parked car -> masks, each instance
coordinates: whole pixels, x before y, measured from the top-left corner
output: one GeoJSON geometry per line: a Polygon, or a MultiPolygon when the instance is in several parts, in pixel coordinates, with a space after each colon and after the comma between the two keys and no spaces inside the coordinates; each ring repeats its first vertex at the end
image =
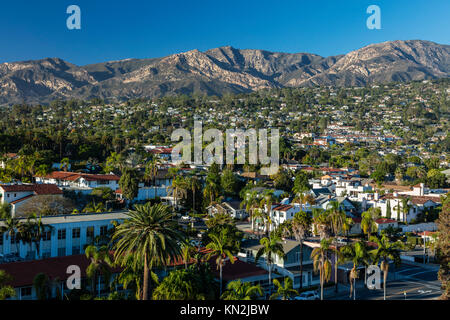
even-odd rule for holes
{"type": "Polygon", "coordinates": [[[320,297],[316,291],[307,291],[302,293],[298,296],[293,299],[297,300],[319,300],[320,298],[320,297]]]}

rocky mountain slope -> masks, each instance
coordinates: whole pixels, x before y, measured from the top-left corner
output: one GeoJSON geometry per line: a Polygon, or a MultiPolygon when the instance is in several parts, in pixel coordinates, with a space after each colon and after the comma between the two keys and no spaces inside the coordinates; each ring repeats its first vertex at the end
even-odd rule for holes
{"type": "Polygon", "coordinates": [[[415,80],[450,77],[450,46],[427,41],[411,40],[409,41],[396,41],[370,45],[345,55],[326,57],[305,53],[282,53],[259,50],[241,50],[226,46],[202,52],[195,50],[154,59],[129,59],[84,66],[77,66],[56,58],[0,64],[0,104],[26,103],[46,103],[54,99],[87,99],[98,97],[108,100],[116,100],[194,92],[218,95],[229,92],[233,93],[246,92],[267,88],[292,87],[322,85],[347,86],[360,86],[372,83],[415,80]]]}

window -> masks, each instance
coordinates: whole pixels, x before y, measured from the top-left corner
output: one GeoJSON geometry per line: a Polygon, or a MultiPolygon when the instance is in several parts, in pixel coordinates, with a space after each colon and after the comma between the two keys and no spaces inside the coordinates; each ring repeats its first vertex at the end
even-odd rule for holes
{"type": "Polygon", "coordinates": [[[66,248],[64,247],[62,248],[58,248],[58,256],[61,257],[66,255],[66,248]]]}
{"type": "Polygon", "coordinates": [[[107,226],[101,226],[100,229],[100,234],[101,236],[105,236],[107,233],[107,226]]]}
{"type": "Polygon", "coordinates": [[[43,233],[42,240],[45,241],[50,241],[51,239],[51,231],[47,231],[43,233]]]}
{"type": "Polygon", "coordinates": [[[80,238],[80,234],[81,232],[80,228],[74,228],[72,231],[72,238],[74,239],[78,239],[80,238]]]}
{"type": "Polygon", "coordinates": [[[0,233],[0,246],[3,245],[3,238],[4,234],[2,233],[0,233]]]}
{"type": "Polygon", "coordinates": [[[80,246],[76,246],[72,247],[72,254],[75,255],[80,254],[80,246]]]}
{"type": "Polygon", "coordinates": [[[26,297],[31,297],[32,293],[32,287],[24,287],[20,289],[20,292],[21,298],[26,297]]]}
{"type": "Polygon", "coordinates": [[[66,229],[62,229],[58,230],[58,240],[62,240],[66,239],[66,229]]]}
{"type": "Polygon", "coordinates": [[[86,234],[87,238],[93,238],[94,236],[94,227],[88,227],[86,231],[86,234]]]}

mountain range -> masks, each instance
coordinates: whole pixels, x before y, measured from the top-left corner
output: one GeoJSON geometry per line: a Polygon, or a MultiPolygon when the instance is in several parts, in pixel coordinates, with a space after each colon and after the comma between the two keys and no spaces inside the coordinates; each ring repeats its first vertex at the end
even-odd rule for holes
{"type": "Polygon", "coordinates": [[[342,86],[363,86],[374,83],[444,78],[450,76],[450,46],[422,40],[398,40],[370,45],[343,55],[324,57],[315,54],[270,52],[262,50],[238,49],[229,46],[212,49],[204,52],[193,50],[161,58],[147,59],[129,59],[82,66],[78,66],[58,58],[16,62],[0,64],[0,105],[19,103],[47,103],[55,99],[89,99],[97,97],[107,100],[117,100],[178,94],[202,93],[210,95],[221,95],[225,93],[238,93],[270,88],[296,87],[321,85],[342,86]]]}

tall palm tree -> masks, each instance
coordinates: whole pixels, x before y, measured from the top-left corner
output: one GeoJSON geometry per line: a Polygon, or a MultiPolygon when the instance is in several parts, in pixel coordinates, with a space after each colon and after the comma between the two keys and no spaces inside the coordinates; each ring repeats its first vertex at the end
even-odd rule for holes
{"type": "Polygon", "coordinates": [[[331,220],[329,217],[329,211],[328,211],[321,209],[314,208],[313,210],[312,208],[313,222],[314,234],[319,234],[321,240],[330,236],[330,230],[331,220]]]}
{"type": "Polygon", "coordinates": [[[337,238],[339,234],[342,230],[346,219],[346,215],[339,202],[337,201],[332,201],[327,204],[327,209],[329,212],[329,217],[331,221],[332,230],[334,235],[334,242],[336,250],[334,255],[335,259],[334,265],[335,291],[337,294],[338,290],[338,281],[337,277],[338,271],[338,253],[337,246],[338,248],[337,238]]]}
{"type": "Polygon", "coordinates": [[[235,247],[231,247],[229,244],[229,240],[224,228],[219,234],[215,234],[211,233],[209,236],[212,241],[206,245],[206,248],[211,251],[207,255],[207,259],[210,259],[212,257],[216,257],[215,261],[218,269],[219,269],[220,283],[220,295],[222,295],[223,281],[223,268],[228,258],[232,264],[236,261],[233,254],[235,247]]]}
{"type": "Polygon", "coordinates": [[[394,242],[390,242],[388,237],[384,234],[380,239],[374,236],[370,239],[377,244],[377,249],[370,251],[374,258],[372,263],[378,264],[381,260],[380,268],[383,272],[383,280],[384,300],[386,300],[386,295],[387,279],[389,268],[389,260],[392,260],[396,266],[400,265],[401,261],[400,256],[400,251],[403,247],[403,245],[400,241],[394,242]]]}
{"type": "Polygon", "coordinates": [[[169,186],[167,188],[169,194],[172,195],[175,201],[175,207],[177,210],[178,206],[178,200],[179,198],[183,198],[187,196],[187,192],[188,186],[185,179],[181,176],[177,176],[172,180],[172,184],[169,186]]]}
{"type": "Polygon", "coordinates": [[[342,230],[344,233],[348,241],[349,235],[349,233],[351,229],[353,224],[354,224],[353,219],[349,217],[347,217],[344,221],[344,222],[342,226],[342,230]]]}
{"type": "Polygon", "coordinates": [[[256,191],[254,191],[250,193],[245,195],[243,200],[240,205],[241,209],[245,207],[246,212],[250,213],[249,214],[252,226],[251,227],[253,232],[254,228],[254,217],[253,219],[254,212],[258,207],[258,195],[256,191]]]}
{"type": "Polygon", "coordinates": [[[220,185],[215,179],[211,179],[211,178],[207,176],[206,180],[206,184],[204,190],[204,196],[205,198],[209,198],[210,201],[209,204],[213,203],[216,198],[220,195],[221,186],[220,185]]]}
{"type": "Polygon", "coordinates": [[[266,231],[266,235],[269,236],[270,231],[269,230],[271,226],[271,219],[272,205],[276,200],[275,196],[274,195],[274,190],[270,189],[271,190],[265,190],[263,194],[263,196],[260,202],[260,207],[267,210],[266,211],[267,215],[265,220],[263,221],[267,222],[265,226],[266,231]]]}
{"type": "Polygon", "coordinates": [[[408,215],[411,208],[412,207],[410,203],[410,197],[407,197],[402,199],[402,207],[403,221],[405,223],[407,223],[407,215],[408,215]]]}
{"type": "Polygon", "coordinates": [[[364,234],[367,234],[369,240],[371,237],[372,233],[376,233],[378,229],[377,228],[373,214],[373,208],[370,208],[370,209],[366,211],[361,214],[362,219],[361,222],[361,227],[364,234]]]}
{"type": "Polygon", "coordinates": [[[258,284],[259,285],[253,285],[249,282],[242,282],[239,278],[239,280],[232,281],[228,283],[225,291],[221,296],[221,300],[251,300],[263,295],[263,291],[262,287],[258,284]]]}
{"type": "MultiPolygon", "coordinates": [[[[87,258],[91,261],[89,265],[86,270],[86,273],[89,278],[92,279],[92,294],[95,295],[97,281],[99,275],[103,276],[105,284],[109,284],[112,274],[111,268],[113,264],[109,254],[109,247],[105,246],[98,247],[94,245],[89,245],[85,250],[85,254],[87,258]]],[[[100,296],[100,282],[98,284],[97,296],[100,296]]]]}
{"type": "Polygon", "coordinates": [[[319,271],[320,275],[321,296],[321,300],[323,300],[323,289],[324,283],[328,281],[331,277],[331,262],[329,258],[329,254],[333,251],[330,247],[332,240],[330,239],[322,239],[319,247],[314,248],[311,253],[311,257],[313,260],[314,271],[316,272],[319,271]]]}
{"type": "Polygon", "coordinates": [[[310,230],[312,221],[308,213],[304,211],[301,211],[296,213],[293,220],[291,221],[293,234],[296,240],[300,242],[300,289],[303,288],[303,243],[310,230]]]}
{"type": "MultiPolygon", "coordinates": [[[[5,226],[0,226],[0,234],[4,234],[10,238],[12,241],[12,239],[17,237],[16,234],[17,230],[19,229],[20,223],[18,219],[11,216],[7,216],[3,222],[5,226]]],[[[16,243],[16,248],[18,254],[19,252],[18,241],[13,241],[16,243]]],[[[5,245],[4,247],[3,245],[4,249],[5,251],[5,245]]]]}
{"type": "Polygon", "coordinates": [[[182,246],[182,255],[183,261],[185,265],[185,270],[189,269],[188,268],[188,265],[197,251],[197,249],[189,244],[190,243],[183,243],[182,246]]]}
{"type": "Polygon", "coordinates": [[[260,258],[264,256],[266,263],[268,267],[269,275],[269,294],[271,294],[272,280],[272,268],[275,261],[275,257],[284,258],[285,254],[282,244],[280,242],[280,238],[274,236],[270,238],[265,237],[260,240],[261,248],[258,249],[255,259],[256,264],[260,258]]]}
{"type": "Polygon", "coordinates": [[[129,218],[117,227],[112,239],[115,251],[114,256],[116,260],[120,257],[131,253],[135,257],[134,266],[143,262],[143,290],[141,299],[148,300],[149,294],[149,271],[153,269],[156,265],[166,265],[172,260],[179,256],[181,252],[180,244],[184,241],[183,233],[177,229],[177,223],[172,218],[172,213],[168,206],[160,204],[152,205],[148,203],[144,205],[136,205],[135,210],[131,210],[126,214],[129,218]]]}
{"type": "Polygon", "coordinates": [[[144,178],[145,179],[148,181],[152,181],[153,182],[155,198],[156,198],[157,193],[156,182],[156,178],[158,174],[160,161],[158,158],[154,158],[151,162],[147,164],[145,169],[144,178]]]}
{"type": "Polygon", "coordinates": [[[40,260],[41,256],[41,254],[40,247],[41,241],[45,236],[47,232],[51,232],[54,228],[53,226],[44,224],[42,221],[42,217],[40,214],[38,218],[35,214],[31,214],[31,219],[33,219],[32,228],[32,239],[35,245],[37,256],[40,260]]]}
{"type": "Polygon", "coordinates": [[[192,202],[193,208],[193,212],[196,213],[196,192],[201,189],[201,184],[199,180],[198,180],[196,176],[193,176],[189,178],[187,182],[192,192],[193,204],[192,202]]]}
{"type": "MultiPolygon", "coordinates": [[[[358,274],[357,267],[361,264],[367,265],[370,263],[371,255],[370,255],[366,244],[362,241],[359,241],[353,244],[349,244],[345,246],[340,249],[342,259],[345,261],[349,261],[353,263],[353,267],[350,272],[349,276],[350,288],[350,299],[352,294],[356,288],[356,279],[358,278],[358,274]]],[[[356,291],[353,297],[356,299],[356,291]]]]}
{"type": "Polygon", "coordinates": [[[293,289],[293,282],[291,278],[287,277],[284,280],[283,284],[277,279],[272,280],[274,284],[277,288],[277,291],[273,293],[270,297],[271,300],[273,300],[281,297],[282,300],[289,300],[293,297],[297,296],[298,294],[297,290],[293,289]]]}

